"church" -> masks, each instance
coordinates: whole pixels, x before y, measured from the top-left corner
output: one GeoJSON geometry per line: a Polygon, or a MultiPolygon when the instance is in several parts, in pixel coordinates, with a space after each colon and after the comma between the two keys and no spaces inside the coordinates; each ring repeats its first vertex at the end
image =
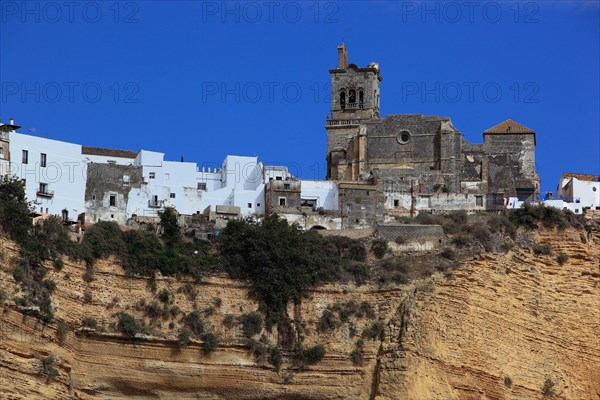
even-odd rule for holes
{"type": "Polygon", "coordinates": [[[348,51],[342,43],[337,50],[337,67],[330,70],[332,89],[331,110],[326,122],[327,140],[327,179],[338,183],[340,208],[346,216],[345,227],[368,225],[389,220],[395,216],[414,215],[420,211],[493,211],[505,208],[509,197],[523,201],[539,199],[540,181],[535,168],[536,132],[509,119],[483,131],[483,144],[473,144],[464,139],[463,134],[454,127],[449,117],[406,114],[380,116],[380,88],[382,77],[379,65],[373,62],[362,68],[348,62],[348,51]]]}

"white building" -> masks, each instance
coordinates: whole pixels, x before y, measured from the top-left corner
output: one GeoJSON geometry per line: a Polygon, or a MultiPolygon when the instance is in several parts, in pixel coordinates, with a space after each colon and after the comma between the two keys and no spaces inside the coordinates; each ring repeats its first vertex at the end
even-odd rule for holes
{"type": "MultiPolygon", "coordinates": [[[[563,210],[569,210],[576,214],[582,214],[585,209],[597,210],[600,209],[600,176],[582,174],[564,173],[559,182],[556,195],[548,196],[545,200],[538,202],[546,206],[557,208],[563,210]]],[[[508,204],[508,208],[519,208],[525,203],[515,198],[510,198],[508,204]]]]}
{"type": "Polygon", "coordinates": [[[10,174],[25,181],[25,192],[32,209],[37,212],[58,215],[68,220],[75,221],[78,215],[84,211],[84,200],[86,169],[81,154],[81,145],[64,142],[15,132],[11,132],[9,137],[10,155],[10,174]]]}

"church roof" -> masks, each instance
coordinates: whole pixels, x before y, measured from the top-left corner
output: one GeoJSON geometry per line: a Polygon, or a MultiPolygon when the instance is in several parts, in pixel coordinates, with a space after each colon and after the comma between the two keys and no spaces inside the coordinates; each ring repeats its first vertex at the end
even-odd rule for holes
{"type": "Polygon", "coordinates": [[[508,133],[512,134],[517,133],[517,134],[521,133],[525,134],[529,133],[530,134],[534,134],[536,132],[510,119],[508,119],[484,131],[484,134],[491,133],[508,133]]]}

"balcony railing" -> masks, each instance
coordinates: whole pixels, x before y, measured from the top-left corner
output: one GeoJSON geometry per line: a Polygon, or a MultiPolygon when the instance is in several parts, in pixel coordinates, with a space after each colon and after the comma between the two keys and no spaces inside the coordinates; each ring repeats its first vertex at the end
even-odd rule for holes
{"type": "Polygon", "coordinates": [[[344,103],[346,104],[342,104],[341,107],[343,109],[349,110],[356,109],[363,109],[364,107],[364,105],[359,103],[344,103]]]}
{"type": "Polygon", "coordinates": [[[148,207],[151,208],[159,208],[163,207],[164,201],[160,200],[149,200],[148,203],[148,207]]]}
{"type": "Polygon", "coordinates": [[[36,193],[38,197],[51,198],[53,198],[54,194],[54,191],[52,191],[45,189],[41,189],[43,190],[38,190],[36,193]]]}
{"type": "Polygon", "coordinates": [[[337,126],[354,125],[358,125],[360,121],[356,120],[333,120],[329,119],[326,124],[328,125],[326,126],[337,126]]]}

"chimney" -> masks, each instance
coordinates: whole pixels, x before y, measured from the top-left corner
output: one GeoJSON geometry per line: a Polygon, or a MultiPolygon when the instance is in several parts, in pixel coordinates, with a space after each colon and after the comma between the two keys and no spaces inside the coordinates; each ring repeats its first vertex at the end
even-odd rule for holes
{"type": "Polygon", "coordinates": [[[338,47],[338,69],[346,69],[348,66],[348,57],[347,50],[345,47],[344,43],[341,43],[338,47]]]}
{"type": "Polygon", "coordinates": [[[10,122],[9,123],[10,125],[14,125],[14,118],[10,118],[10,122]]]}

